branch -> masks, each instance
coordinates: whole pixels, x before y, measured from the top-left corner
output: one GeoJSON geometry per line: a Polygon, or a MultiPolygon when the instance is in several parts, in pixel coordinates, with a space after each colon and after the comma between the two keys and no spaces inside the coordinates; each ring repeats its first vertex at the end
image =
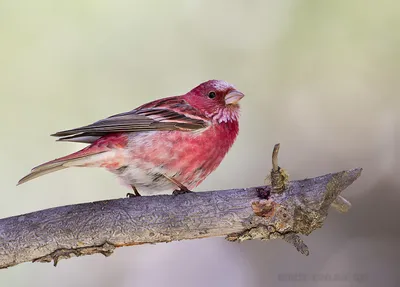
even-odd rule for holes
{"type": "Polygon", "coordinates": [[[273,168],[270,176],[272,185],[240,189],[223,190],[175,195],[148,196],[110,200],[58,207],[12,217],[0,219],[0,268],[6,268],[25,262],[54,262],[55,266],[60,259],[99,253],[109,256],[118,247],[150,243],[167,242],[179,240],[221,236],[226,236],[227,240],[240,242],[244,240],[255,239],[266,240],[280,238],[293,245],[302,253],[308,255],[308,249],[298,234],[308,235],[314,230],[321,227],[331,204],[341,212],[346,212],[350,204],[343,198],[339,194],[359,177],[362,169],[356,169],[329,174],[310,179],[289,182],[287,173],[278,166],[277,155],[280,146],[276,144],[273,155],[273,168]]]}

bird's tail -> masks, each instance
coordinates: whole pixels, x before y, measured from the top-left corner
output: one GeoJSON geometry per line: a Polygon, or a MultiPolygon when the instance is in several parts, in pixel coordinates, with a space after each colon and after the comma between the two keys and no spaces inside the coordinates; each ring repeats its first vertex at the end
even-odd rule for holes
{"type": "Polygon", "coordinates": [[[46,174],[61,170],[69,167],[76,166],[83,166],[93,160],[90,159],[97,155],[107,151],[100,151],[94,152],[86,148],[77,152],[45,163],[33,168],[29,174],[22,178],[18,181],[17,185],[19,185],[36,178],[46,174]]]}
{"type": "Polygon", "coordinates": [[[62,165],[64,164],[60,162],[59,164],[58,162],[56,166],[55,164],[51,165],[52,164],[47,165],[45,164],[42,168],[36,169],[37,168],[32,169],[30,173],[19,180],[17,184],[18,185],[22,184],[33,179],[49,173],[50,173],[67,168],[62,165]]]}

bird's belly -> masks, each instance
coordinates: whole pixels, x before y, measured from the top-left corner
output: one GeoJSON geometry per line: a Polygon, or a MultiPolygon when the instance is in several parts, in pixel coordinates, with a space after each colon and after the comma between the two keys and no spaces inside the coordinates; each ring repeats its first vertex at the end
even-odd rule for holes
{"type": "Polygon", "coordinates": [[[151,132],[132,135],[129,141],[128,148],[125,153],[125,165],[114,171],[126,184],[133,185],[139,190],[139,193],[152,194],[169,193],[179,188],[164,176],[165,175],[178,181],[189,189],[192,189],[199,185],[220,163],[229,148],[224,142],[217,142],[211,137],[200,136],[189,132],[171,131],[173,132],[151,132]]]}
{"type": "Polygon", "coordinates": [[[153,166],[149,163],[145,164],[142,162],[136,161],[132,161],[129,165],[120,167],[119,169],[111,171],[116,174],[121,179],[125,185],[131,185],[135,186],[138,190],[140,194],[144,195],[165,194],[170,194],[174,190],[178,188],[159,172],[163,172],[163,171],[153,166]]]}

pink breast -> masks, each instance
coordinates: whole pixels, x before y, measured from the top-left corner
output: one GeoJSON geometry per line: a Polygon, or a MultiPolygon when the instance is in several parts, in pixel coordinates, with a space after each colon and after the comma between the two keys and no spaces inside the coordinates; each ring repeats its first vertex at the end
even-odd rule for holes
{"type": "Polygon", "coordinates": [[[232,145],[235,140],[238,133],[238,123],[235,121],[212,126],[204,131],[195,133],[191,132],[172,131],[145,133],[133,136],[130,141],[131,151],[131,159],[136,161],[144,168],[155,167],[162,168],[166,172],[168,176],[172,176],[190,189],[195,187],[199,184],[213,171],[217,168],[232,145]]]}

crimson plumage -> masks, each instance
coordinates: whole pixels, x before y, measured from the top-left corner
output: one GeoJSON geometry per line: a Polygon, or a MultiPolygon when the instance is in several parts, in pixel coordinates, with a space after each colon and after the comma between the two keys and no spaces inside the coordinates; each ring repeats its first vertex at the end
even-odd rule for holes
{"type": "Polygon", "coordinates": [[[210,80],[199,85],[184,95],[160,99],[143,105],[129,112],[115,115],[86,126],[70,130],[59,132],[52,136],[60,137],[60,141],[82,142],[89,144],[86,148],[64,157],[56,159],[33,168],[30,174],[21,179],[18,184],[23,183],[44,174],[70,167],[103,167],[115,174],[126,184],[146,195],[162,193],[168,193],[174,190],[187,188],[192,189],[199,185],[207,176],[217,168],[233,144],[239,132],[239,101],[244,95],[227,82],[216,80],[210,80]]]}

